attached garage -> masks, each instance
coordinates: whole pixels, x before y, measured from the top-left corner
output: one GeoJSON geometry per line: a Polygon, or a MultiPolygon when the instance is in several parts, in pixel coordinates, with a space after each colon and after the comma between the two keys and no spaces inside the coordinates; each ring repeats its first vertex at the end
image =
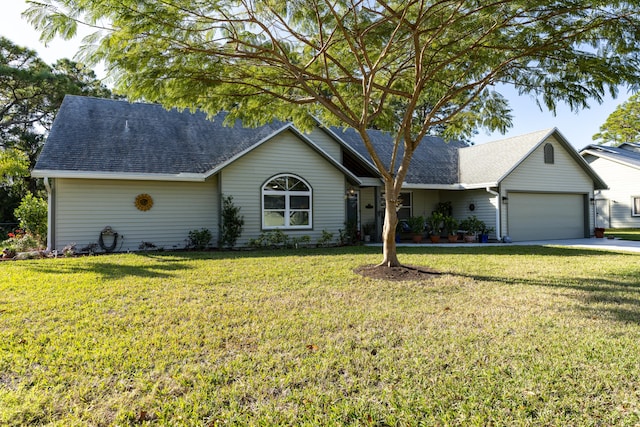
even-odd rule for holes
{"type": "Polygon", "coordinates": [[[548,193],[508,192],[507,219],[508,235],[515,241],[566,239],[588,237],[587,208],[586,195],[569,193],[548,193]]]}

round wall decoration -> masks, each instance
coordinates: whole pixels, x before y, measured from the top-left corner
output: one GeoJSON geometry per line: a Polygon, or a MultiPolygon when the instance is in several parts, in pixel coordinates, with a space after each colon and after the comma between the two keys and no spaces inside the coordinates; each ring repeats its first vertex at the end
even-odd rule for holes
{"type": "Polygon", "coordinates": [[[151,209],[153,205],[153,200],[151,196],[148,194],[144,193],[136,196],[135,201],[135,205],[137,209],[143,211],[147,211],[151,209]]]}

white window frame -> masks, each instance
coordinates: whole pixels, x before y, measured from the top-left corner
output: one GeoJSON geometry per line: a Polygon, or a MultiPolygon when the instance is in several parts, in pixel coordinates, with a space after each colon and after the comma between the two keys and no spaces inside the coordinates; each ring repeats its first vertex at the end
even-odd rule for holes
{"type": "Polygon", "coordinates": [[[631,212],[632,216],[640,216],[640,196],[631,196],[631,212]],[[638,205],[638,209],[636,209],[636,204],[638,205]]]}
{"type": "Polygon", "coordinates": [[[306,180],[299,176],[293,174],[283,173],[269,178],[261,187],[261,218],[263,230],[274,230],[278,229],[287,230],[304,230],[313,228],[313,205],[312,188],[306,180]],[[285,205],[283,209],[265,209],[265,195],[285,196],[285,205]],[[284,219],[284,225],[270,226],[265,224],[265,214],[270,211],[283,211],[284,219]],[[295,212],[308,212],[309,223],[302,225],[290,225],[291,214],[295,212]],[[309,201],[308,205],[308,209],[295,209],[291,207],[291,196],[307,196],[309,201]],[[288,182],[289,178],[293,178],[301,182],[306,186],[308,190],[302,191],[291,190],[288,182]],[[285,190],[275,190],[267,185],[279,178],[285,178],[287,182],[285,190]]]}

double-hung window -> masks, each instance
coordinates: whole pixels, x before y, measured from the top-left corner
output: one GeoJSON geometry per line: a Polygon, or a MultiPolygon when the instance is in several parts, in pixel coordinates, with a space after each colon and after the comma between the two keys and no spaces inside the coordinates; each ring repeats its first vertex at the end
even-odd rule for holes
{"type": "Polygon", "coordinates": [[[311,187],[302,179],[296,176],[283,174],[272,178],[262,186],[262,211],[263,229],[308,229],[312,228],[312,194],[311,187]]]}

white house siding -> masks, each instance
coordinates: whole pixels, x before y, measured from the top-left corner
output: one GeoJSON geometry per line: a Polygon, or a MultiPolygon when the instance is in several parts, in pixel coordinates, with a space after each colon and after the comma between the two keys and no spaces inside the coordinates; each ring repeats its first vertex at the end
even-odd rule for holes
{"type": "Polygon", "coordinates": [[[412,216],[421,216],[426,217],[430,216],[437,206],[439,199],[439,195],[437,190],[402,190],[402,192],[412,192],[412,216]]]}
{"type": "Polygon", "coordinates": [[[452,214],[457,220],[461,221],[471,216],[475,216],[484,222],[488,228],[493,228],[494,232],[489,234],[489,238],[495,238],[497,230],[496,223],[496,197],[483,189],[478,190],[454,191],[440,191],[440,198],[442,202],[452,201],[452,214]]]}
{"type": "Polygon", "coordinates": [[[605,181],[610,190],[602,190],[600,194],[596,194],[596,199],[607,199],[599,204],[604,209],[608,209],[608,212],[602,212],[603,216],[608,216],[610,221],[606,226],[614,228],[619,228],[630,227],[635,228],[640,227],[640,216],[632,216],[632,196],[640,197],[640,170],[623,164],[600,158],[589,156],[586,159],[599,176],[605,181]]]}
{"type": "Polygon", "coordinates": [[[338,161],[342,161],[342,148],[340,144],[332,137],[325,131],[317,127],[310,132],[312,133],[305,135],[323,150],[329,154],[330,156],[338,161]]]}
{"type": "Polygon", "coordinates": [[[55,249],[59,250],[71,243],[76,243],[78,249],[93,243],[97,243],[101,232],[106,226],[110,226],[124,239],[117,243],[116,251],[137,251],[142,241],[149,242],[160,248],[171,249],[180,249],[185,247],[189,231],[208,228],[213,234],[212,244],[217,241],[219,198],[216,194],[217,190],[217,177],[204,182],[180,182],[62,179],[55,179],[55,249]],[[149,194],[153,200],[153,207],[147,211],[139,211],[134,204],[136,196],[143,193],[149,194]]]}
{"type": "MultiPolygon", "coordinates": [[[[501,183],[500,192],[502,196],[508,196],[509,192],[556,193],[578,194],[587,195],[588,198],[593,197],[593,181],[574,159],[555,138],[550,137],[543,143],[513,171],[501,183]],[[554,164],[544,164],[544,146],[547,142],[552,143],[554,148],[554,164]]],[[[509,235],[508,222],[509,206],[508,202],[503,204],[503,209],[501,217],[503,235],[509,235]]],[[[588,203],[589,207],[587,214],[588,228],[592,230],[594,226],[592,205],[588,203]]],[[[554,221],[553,212],[548,212],[548,221],[554,221]]]]}
{"type": "Polygon", "coordinates": [[[290,237],[310,236],[312,242],[317,241],[325,230],[334,234],[334,239],[338,240],[339,230],[345,228],[345,194],[346,186],[344,174],[291,132],[286,132],[263,144],[223,169],[220,174],[220,189],[223,194],[233,196],[234,204],[241,208],[240,214],[244,216],[245,224],[238,245],[243,247],[250,239],[258,237],[263,231],[261,227],[261,188],[273,175],[284,174],[291,174],[301,177],[310,184],[312,191],[313,229],[282,231],[290,237]]]}

